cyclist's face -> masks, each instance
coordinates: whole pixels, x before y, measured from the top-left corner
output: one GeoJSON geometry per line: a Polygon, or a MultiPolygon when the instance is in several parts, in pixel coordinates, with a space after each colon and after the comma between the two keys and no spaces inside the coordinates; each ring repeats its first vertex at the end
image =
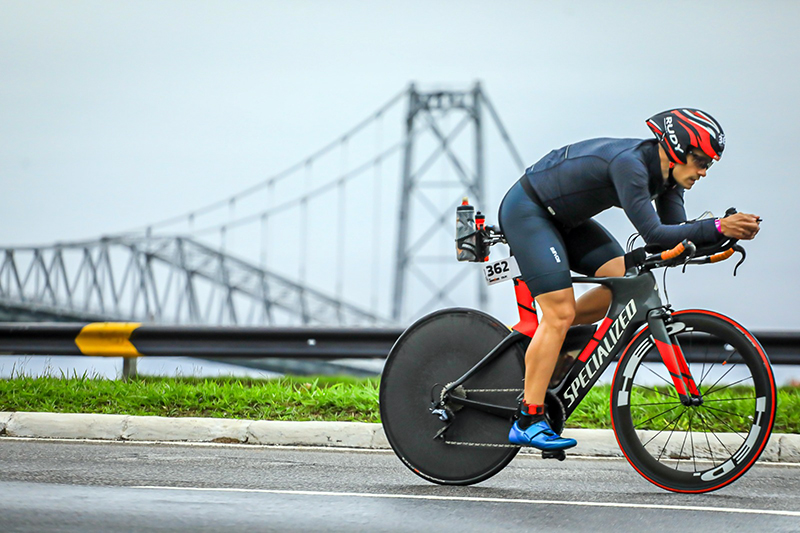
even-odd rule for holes
{"type": "Polygon", "coordinates": [[[675,165],[673,172],[673,177],[678,184],[685,189],[691,189],[695,182],[701,178],[706,176],[708,168],[713,161],[700,151],[696,156],[693,151],[689,151],[687,158],[687,163],[684,165],[675,165]]]}

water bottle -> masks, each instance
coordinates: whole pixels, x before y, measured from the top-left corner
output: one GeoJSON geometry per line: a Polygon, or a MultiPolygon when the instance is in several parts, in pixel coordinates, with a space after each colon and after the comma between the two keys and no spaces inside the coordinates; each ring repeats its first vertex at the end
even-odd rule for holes
{"type": "MultiPolygon", "coordinates": [[[[487,262],[489,258],[489,251],[488,246],[485,245],[480,238],[480,234],[476,237],[478,238],[477,242],[478,248],[476,252],[477,257],[476,261],[481,262],[479,261],[487,262]]],[[[485,216],[479,210],[475,215],[476,230],[478,230],[479,234],[484,231],[485,227],[485,216]]]]}
{"type": "Polygon", "coordinates": [[[467,197],[464,197],[461,205],[457,206],[456,211],[456,242],[457,260],[474,262],[478,261],[477,238],[477,232],[475,220],[475,211],[473,206],[469,205],[467,197]]]}

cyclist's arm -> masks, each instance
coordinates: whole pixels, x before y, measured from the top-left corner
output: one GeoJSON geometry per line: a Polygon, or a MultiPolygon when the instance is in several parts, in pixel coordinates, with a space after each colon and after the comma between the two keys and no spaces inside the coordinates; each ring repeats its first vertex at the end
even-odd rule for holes
{"type": "Polygon", "coordinates": [[[684,205],[684,191],[681,187],[676,187],[668,190],[656,198],[655,203],[657,212],[662,223],[668,225],[681,224],[687,222],[687,217],[684,205]]]}
{"type": "Polygon", "coordinates": [[[666,213],[667,219],[676,223],[664,224],[651,203],[648,185],[649,178],[646,167],[636,158],[623,156],[615,158],[609,168],[610,175],[618,194],[621,205],[630,221],[648,244],[656,244],[668,250],[686,238],[697,244],[715,243],[722,237],[717,230],[713,218],[689,224],[681,224],[685,219],[685,212],[681,204],[680,223],[677,219],[678,215],[673,206],[670,212],[666,213]]]}

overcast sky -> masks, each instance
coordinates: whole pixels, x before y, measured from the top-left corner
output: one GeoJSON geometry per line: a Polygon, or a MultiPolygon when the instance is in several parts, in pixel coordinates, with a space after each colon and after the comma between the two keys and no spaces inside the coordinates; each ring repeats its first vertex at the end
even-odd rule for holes
{"type": "MultiPolygon", "coordinates": [[[[341,134],[414,80],[426,87],[466,87],[479,78],[528,165],[554,147],[594,136],[649,137],[644,119],[673,105],[697,107],[712,113],[726,129],[726,157],[687,196],[687,211],[693,216],[709,209],[720,215],[729,205],[763,216],[762,234],[747,247],[749,260],[734,279],[730,263],[670,277],[670,296],[677,307],[711,307],[728,313],[755,329],[796,329],[798,243],[795,206],[798,189],[794,155],[799,109],[800,2],[658,2],[412,1],[392,2],[326,1],[0,1],[0,244],[37,244],[91,238],[136,227],[219,200],[297,162],[341,134]]],[[[488,176],[490,212],[518,176],[509,174],[488,176]]],[[[600,218],[623,243],[632,229],[618,211],[600,218]]]]}

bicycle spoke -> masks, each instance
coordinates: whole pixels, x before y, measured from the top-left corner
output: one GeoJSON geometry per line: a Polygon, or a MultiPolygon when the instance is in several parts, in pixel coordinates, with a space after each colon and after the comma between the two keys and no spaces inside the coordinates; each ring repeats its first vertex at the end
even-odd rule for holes
{"type": "Polygon", "coordinates": [[[671,382],[666,379],[662,376],[657,373],[647,366],[643,366],[643,368],[649,371],[654,375],[659,378],[666,383],[666,384],[670,386],[674,386],[674,383],[671,382]]]}
{"type": "Polygon", "coordinates": [[[634,425],[634,429],[638,429],[641,425],[672,411],[677,408],[682,406],[682,403],[681,405],[677,405],[667,410],[657,414],[650,418],[638,424],[639,425],[634,425]]]}
{"type": "Polygon", "coordinates": [[[749,420],[750,414],[741,414],[729,411],[715,407],[703,405],[703,407],[715,412],[727,414],[733,416],[737,418],[749,420]]]}
{"type": "Polygon", "coordinates": [[[646,406],[663,405],[669,405],[678,404],[682,405],[676,398],[675,400],[677,401],[670,402],[666,402],[646,403],[636,404],[630,403],[631,407],[642,407],[646,406]]]}
{"type": "Polygon", "coordinates": [[[660,462],[661,457],[667,449],[669,441],[670,441],[680,420],[686,412],[685,408],[676,419],[674,419],[672,424],[672,429],[669,434],[666,441],[663,446],[661,451],[657,459],[660,462]]]}
{"type": "MultiPolygon", "coordinates": [[[[711,454],[712,463],[716,468],[716,462],[715,462],[713,450],[709,441],[708,436],[709,431],[703,431],[703,433],[707,442],[708,449],[710,454],[711,454]]],[[[698,417],[704,424],[708,429],[708,425],[703,416],[698,412],[698,417]]]]}
{"type": "Polygon", "coordinates": [[[743,378],[742,379],[717,389],[713,389],[713,388],[706,391],[703,395],[706,396],[712,393],[712,391],[715,393],[726,389],[736,385],[744,381],[750,380],[754,380],[753,376],[751,374],[750,376],[743,378]]]}
{"type": "MultiPolygon", "coordinates": [[[[747,439],[741,435],[742,430],[738,430],[734,428],[724,419],[718,415],[713,412],[713,410],[709,410],[709,414],[720,422],[743,440],[747,439]]],[[[746,417],[725,411],[718,410],[721,412],[742,418],[746,418],[746,417]]]]}
{"type": "MultiPolygon", "coordinates": [[[[706,358],[704,356],[703,361],[703,365],[701,369],[701,377],[699,381],[696,385],[697,385],[699,391],[699,389],[705,376],[705,374],[706,358]]],[[[690,335],[690,349],[691,347],[692,340],[694,335],[690,335]]]]}
{"type": "Polygon", "coordinates": [[[675,468],[676,472],[679,468],[679,465],[684,451],[687,439],[691,432],[691,428],[692,420],[694,416],[694,410],[691,410],[689,416],[689,431],[685,432],[684,438],[678,455],[678,459],[675,468]]]}
{"type": "Polygon", "coordinates": [[[753,401],[755,400],[755,396],[751,397],[730,398],[724,399],[715,399],[709,400],[703,399],[703,403],[723,402],[732,401],[753,401]]]}
{"type": "MultiPolygon", "coordinates": [[[[697,472],[696,457],[695,446],[694,448],[693,433],[692,426],[693,416],[690,418],[689,427],[690,440],[692,452],[692,459],[693,463],[694,471],[697,472]]],[[[695,414],[694,409],[692,412],[693,415],[695,414]]]]}
{"type": "MultiPolygon", "coordinates": [[[[709,376],[712,370],[715,365],[720,363],[720,360],[724,352],[722,352],[717,355],[716,361],[712,364],[710,364],[706,373],[702,375],[699,383],[697,383],[698,388],[701,386],[705,379],[705,378],[709,376]]],[[[707,344],[705,352],[706,356],[709,353],[708,344],[707,344]]],[[[708,357],[703,357],[704,365],[708,357]]],[[[707,341],[708,343],[708,338],[707,341]]]]}
{"type": "Polygon", "coordinates": [[[685,414],[686,409],[684,409],[678,416],[668,423],[660,430],[649,440],[645,443],[642,445],[645,446],[645,447],[663,432],[678,419],[683,416],[684,412],[685,414]]]}
{"type": "Polygon", "coordinates": [[[716,385],[725,377],[732,371],[735,365],[731,365],[725,373],[721,376],[717,380],[708,390],[713,390],[716,385]]]}
{"type": "MultiPolygon", "coordinates": [[[[697,382],[698,389],[702,383],[707,376],[713,366],[713,364],[709,364],[709,367],[707,371],[705,371],[705,365],[708,358],[708,347],[706,344],[706,348],[703,357],[703,365],[704,371],[698,383],[697,382]]],[[[719,361],[719,356],[718,354],[717,359],[714,364],[715,364],[719,361]]],[[[693,339],[693,333],[691,338],[693,339]]]]}
{"type": "MultiPolygon", "coordinates": [[[[716,432],[712,429],[710,432],[720,444],[726,451],[729,455],[733,455],[732,453],[722,441],[718,437],[716,432]]],[[[698,410],[698,416],[700,416],[704,418],[700,412],[698,410]]],[[[708,427],[711,428],[711,424],[708,424],[708,427]]],[[[710,448],[710,442],[709,444],[709,450],[710,448]]],[[[712,453],[712,458],[713,456],[713,451],[712,453]]]]}
{"type": "MultiPolygon", "coordinates": [[[[677,397],[663,392],[656,389],[634,383],[631,388],[636,387],[648,390],[661,395],[668,397],[668,398],[677,400],[677,397]]],[[[672,387],[675,385],[671,383],[667,383],[672,387]]]]}

